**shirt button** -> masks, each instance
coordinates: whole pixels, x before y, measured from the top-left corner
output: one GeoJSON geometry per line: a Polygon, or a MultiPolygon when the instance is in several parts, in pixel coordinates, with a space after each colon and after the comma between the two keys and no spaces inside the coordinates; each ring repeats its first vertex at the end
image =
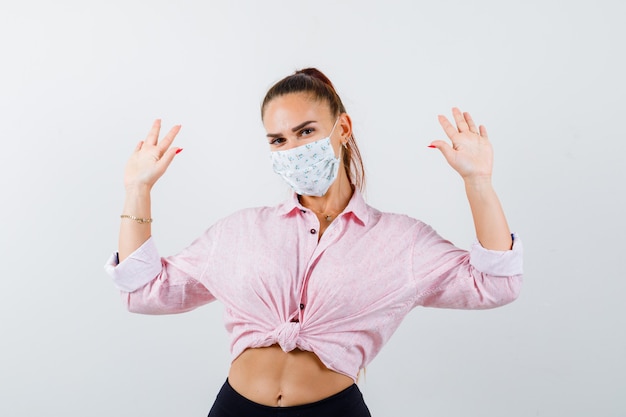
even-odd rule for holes
{"type": "Polygon", "coordinates": [[[317,230],[316,232],[316,229],[310,229],[310,233],[312,234],[316,234],[317,230]]]}
{"type": "Polygon", "coordinates": [[[303,310],[305,306],[305,305],[301,303],[299,307],[300,307],[301,310],[303,310]]]}

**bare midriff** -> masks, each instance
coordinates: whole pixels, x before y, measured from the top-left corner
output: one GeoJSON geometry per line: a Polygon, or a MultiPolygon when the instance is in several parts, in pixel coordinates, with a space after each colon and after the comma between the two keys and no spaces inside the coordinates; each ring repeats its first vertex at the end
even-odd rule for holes
{"type": "Polygon", "coordinates": [[[228,378],[233,389],[243,396],[254,402],[268,406],[279,407],[295,406],[315,402],[333,395],[351,386],[354,382],[350,377],[338,373],[327,368],[314,353],[296,349],[290,352],[285,352],[277,345],[263,348],[251,348],[246,350],[232,362],[228,378]]]}

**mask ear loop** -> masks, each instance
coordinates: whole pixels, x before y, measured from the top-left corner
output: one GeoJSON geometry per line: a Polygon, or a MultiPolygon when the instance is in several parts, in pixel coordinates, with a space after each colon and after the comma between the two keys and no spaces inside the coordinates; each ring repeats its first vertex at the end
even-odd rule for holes
{"type": "MultiPolygon", "coordinates": [[[[331,131],[328,136],[329,141],[330,140],[334,131],[335,128],[340,118],[341,117],[338,117],[335,122],[331,131]]],[[[339,152],[340,152],[339,156],[336,156],[337,159],[340,160],[342,156],[341,153],[342,151],[340,146],[339,152]]],[[[346,144],[342,142],[342,145],[345,149],[346,145],[346,144]]]]}
{"type": "MultiPolygon", "coordinates": [[[[338,122],[340,118],[341,117],[338,117],[335,122],[328,137],[330,139],[338,122]]],[[[342,147],[347,149],[347,139],[345,142],[343,140],[341,144],[342,147]]]]}
{"type": "Polygon", "coordinates": [[[334,130],[340,117],[338,117],[335,122],[331,130],[331,131],[328,136],[330,138],[334,132],[334,130]]]}

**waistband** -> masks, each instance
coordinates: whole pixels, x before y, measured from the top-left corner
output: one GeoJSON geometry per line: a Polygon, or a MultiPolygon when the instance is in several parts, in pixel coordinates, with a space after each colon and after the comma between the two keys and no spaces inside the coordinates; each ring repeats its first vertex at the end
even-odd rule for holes
{"type": "Polygon", "coordinates": [[[321,416],[332,417],[371,417],[368,409],[364,402],[362,394],[356,384],[354,384],[340,392],[322,400],[307,404],[285,407],[273,407],[257,403],[246,398],[234,390],[227,379],[219,393],[208,417],[238,417],[244,415],[248,417],[317,417],[321,416]]]}

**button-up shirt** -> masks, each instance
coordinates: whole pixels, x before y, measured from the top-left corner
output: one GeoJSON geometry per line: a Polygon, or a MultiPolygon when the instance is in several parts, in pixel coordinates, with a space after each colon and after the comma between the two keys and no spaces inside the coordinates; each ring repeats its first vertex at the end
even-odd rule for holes
{"type": "Polygon", "coordinates": [[[520,240],[515,236],[512,251],[489,251],[475,242],[469,251],[458,248],[435,232],[429,225],[405,215],[381,212],[366,204],[357,189],[346,208],[328,227],[318,241],[319,221],[314,213],[300,204],[296,195],[278,206],[243,209],[217,222],[177,255],[162,258],[157,251],[154,238],[150,238],[119,265],[114,254],[106,266],[129,311],[148,314],[164,314],[185,312],[218,299],[225,307],[225,326],[230,336],[232,358],[239,356],[245,349],[279,344],[285,352],[297,349],[314,352],[328,368],[353,378],[376,356],[410,310],[417,306],[469,309],[493,308],[513,301],[519,294],[522,278],[522,249],[520,240]]]}

